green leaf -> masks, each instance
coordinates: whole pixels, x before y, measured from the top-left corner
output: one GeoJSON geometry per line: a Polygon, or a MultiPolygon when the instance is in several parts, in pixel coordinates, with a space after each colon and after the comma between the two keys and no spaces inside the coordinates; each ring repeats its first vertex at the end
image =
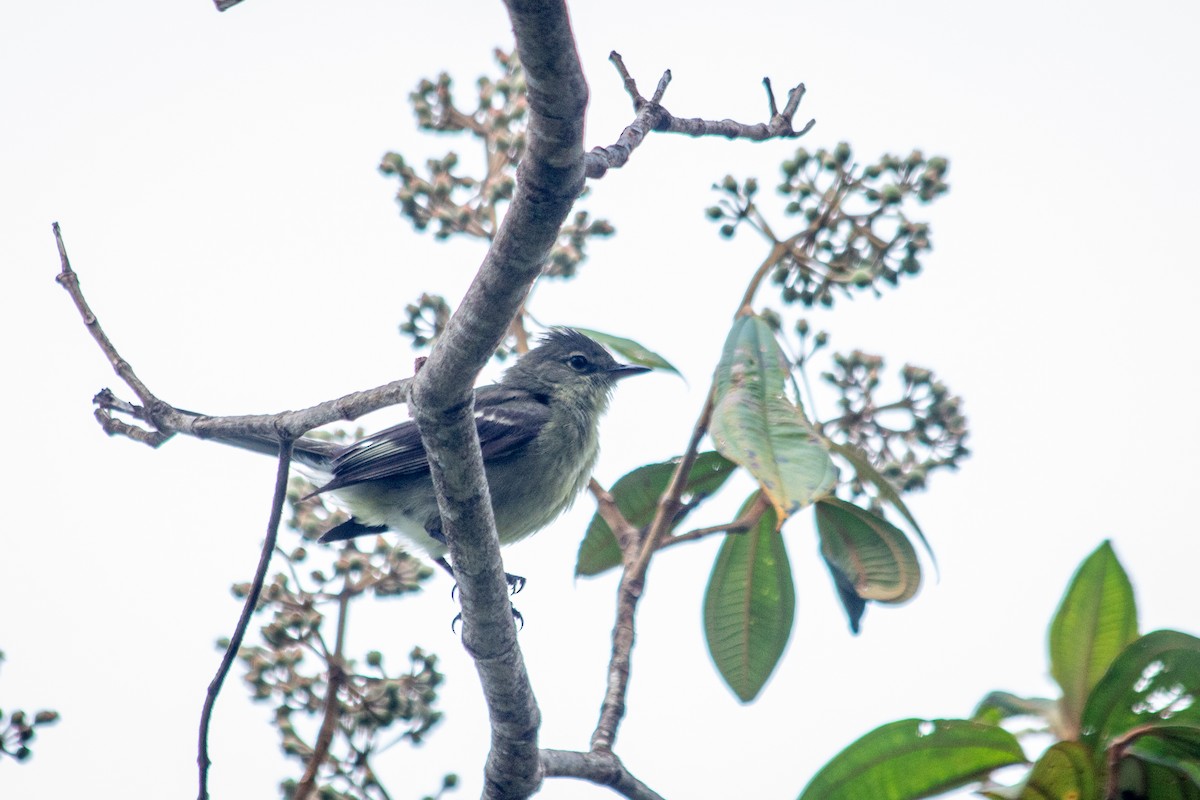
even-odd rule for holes
{"type": "Polygon", "coordinates": [[[1105,541],[1082,563],[1069,584],[1049,629],[1049,648],[1051,672],[1063,691],[1061,707],[1063,721],[1069,731],[1078,731],[1084,705],[1088,696],[1120,652],[1137,637],[1137,612],[1131,584],[1109,542],[1105,541]]]}
{"type": "Polygon", "coordinates": [[[737,318],[727,339],[716,371],[714,407],[709,432],[719,453],[750,470],[775,508],[780,526],[793,513],[830,493],[836,484],[836,471],[828,452],[812,431],[801,409],[788,401],[785,394],[788,365],[770,327],[758,316],[748,315],[737,318]]]}
{"type": "Polygon", "coordinates": [[[1187,724],[1164,724],[1156,725],[1144,731],[1124,750],[1129,757],[1167,768],[1185,777],[1200,790],[1200,723],[1187,724]]]}
{"type": "Polygon", "coordinates": [[[843,574],[860,598],[887,603],[902,603],[916,594],[921,582],[920,566],[914,549],[904,533],[881,517],[835,497],[826,497],[816,503],[816,519],[822,554],[830,565],[843,574]]]}
{"type": "MultiPolygon", "coordinates": [[[[704,599],[704,625],[709,651],[719,673],[742,702],[749,702],[756,697],[777,665],[789,638],[794,618],[795,598],[790,565],[782,537],[778,532],[774,511],[768,507],[755,527],[742,534],[726,534],[711,574],[704,599]]],[[[738,514],[743,516],[757,500],[753,494],[738,514]]]]}
{"type": "Polygon", "coordinates": [[[1047,698],[1031,697],[1022,697],[1008,692],[993,691],[982,699],[972,714],[973,721],[997,724],[1003,720],[1020,716],[1037,717],[1049,723],[1056,718],[1058,702],[1047,698]]]}
{"type": "MultiPolygon", "coordinates": [[[[679,457],[670,461],[640,467],[628,473],[617,481],[610,490],[615,502],[625,519],[638,528],[648,525],[654,517],[659,499],[665,490],[679,462],[679,457]]],[[[622,559],[620,548],[611,529],[599,514],[595,512],[580,545],[575,570],[575,576],[594,576],[621,565],[622,559]]],[[[738,466],[714,451],[706,451],[698,455],[689,474],[682,497],[685,502],[694,502],[715,493],[738,466]]]]}
{"type": "Polygon", "coordinates": [[[867,602],[858,595],[853,583],[841,569],[827,558],[823,556],[823,560],[833,579],[837,596],[847,616],[850,629],[853,635],[857,635],[861,629],[861,621],[866,609],[867,602]]]}
{"type": "Polygon", "coordinates": [[[1087,748],[1077,742],[1058,742],[1045,751],[1035,764],[1018,795],[1018,800],[1100,800],[1097,776],[1091,753],[1087,748]]]}
{"type": "Polygon", "coordinates": [[[1097,749],[1106,748],[1112,740],[1139,726],[1163,723],[1182,724],[1200,724],[1200,639],[1178,631],[1160,630],[1142,636],[1122,651],[1088,697],[1082,716],[1082,740],[1097,749]]]}
{"type": "Polygon", "coordinates": [[[1166,767],[1133,758],[1124,758],[1119,765],[1119,777],[1117,783],[1117,792],[1112,796],[1127,800],[1200,800],[1200,788],[1186,775],[1166,767]]]}
{"type": "Polygon", "coordinates": [[[892,505],[912,527],[936,567],[936,557],[929,543],[915,518],[907,507],[894,485],[871,464],[865,453],[855,446],[826,440],[831,450],[846,459],[856,471],[859,480],[868,482],[875,486],[881,500],[892,505]]]}
{"type": "Polygon", "coordinates": [[[625,358],[629,363],[673,373],[681,377],[679,370],[659,354],[646,348],[637,341],[589,329],[576,327],[573,329],[591,338],[625,358]]]}
{"type": "Polygon", "coordinates": [[[820,770],[800,794],[800,800],[916,800],[937,795],[979,780],[998,768],[1026,762],[1016,737],[1000,727],[962,720],[932,720],[908,719],[887,724],[875,729],[847,747],[820,770]]]}

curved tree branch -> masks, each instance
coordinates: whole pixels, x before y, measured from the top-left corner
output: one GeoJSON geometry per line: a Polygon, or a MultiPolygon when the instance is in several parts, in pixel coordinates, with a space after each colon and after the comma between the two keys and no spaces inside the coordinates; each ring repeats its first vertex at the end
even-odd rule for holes
{"type": "Polygon", "coordinates": [[[464,645],[475,660],[489,710],[493,736],[485,770],[484,797],[526,797],[539,787],[543,773],[536,743],[540,717],[517,640],[473,415],[473,385],[477,374],[495,350],[544,264],[561,226],[584,185],[583,154],[583,116],[588,96],[564,2],[507,0],[519,56],[526,72],[530,110],[527,150],[519,166],[516,192],[483,264],[413,385],[411,407],[426,449],[462,603],[464,645]]]}

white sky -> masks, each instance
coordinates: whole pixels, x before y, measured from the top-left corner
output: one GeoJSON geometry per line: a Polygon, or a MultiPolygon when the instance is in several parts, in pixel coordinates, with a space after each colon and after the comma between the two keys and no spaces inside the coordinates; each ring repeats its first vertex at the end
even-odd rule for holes
{"type": "MultiPolygon", "coordinates": [[[[1128,3],[785,2],[653,3],[577,3],[573,20],[592,93],[587,145],[610,144],[631,116],[607,54],[619,50],[647,94],[664,67],[675,74],[665,105],[678,115],[763,120],[762,76],[809,85],[799,118],[818,118],[807,147],[851,140],[860,159],[916,147],[951,158],[950,194],[929,210],[935,248],[920,279],[813,319],[842,351],[858,347],[934,368],[966,401],[975,455],[958,475],[938,475],[912,505],[937,550],[943,577],[904,609],[869,609],[860,638],[849,635],[805,518],[788,526],[799,611],[786,659],[756,704],[742,708],[715,675],[703,645],[699,603],[718,541],[672,550],[654,563],[642,609],[627,718],[617,748],[632,772],[669,798],[742,796],[793,797],[825,759],[875,725],[907,716],[965,716],[989,689],[1048,694],[1044,632],[1070,573],[1104,537],[1111,537],[1137,588],[1143,628],[1200,629],[1195,597],[1197,449],[1196,220],[1199,210],[1197,7],[1169,1],[1131,11],[1128,3]]],[[[117,382],[60,288],[50,223],[58,219],[90,302],[137,372],[167,401],[217,414],[291,409],[407,374],[412,358],[395,332],[404,304],[426,289],[458,297],[483,252],[475,245],[438,246],[401,221],[376,163],[389,148],[418,159],[467,144],[417,135],[405,97],[419,78],[450,70],[464,94],[510,36],[500,3],[249,1],[220,16],[206,0],[108,3],[50,0],[11,7],[0,35],[0,259],[8,283],[0,298],[10,452],[1,475],[10,501],[0,533],[0,709],[57,707],[64,719],[40,736],[30,764],[0,767],[0,793],[8,797],[194,797],[196,722],[218,656],[211,642],[232,629],[238,608],[227,588],[252,573],[269,502],[273,463],[206,443],[172,441],[159,452],[103,436],[90,415],[93,392],[117,382]]],[[[535,300],[539,318],[631,335],[675,361],[690,383],[652,375],[622,386],[605,427],[601,482],[682,450],[740,290],[765,249],[748,233],[726,244],[702,214],[721,175],[758,175],[769,188],[795,142],[756,144],[657,136],[595,187],[585,207],[617,225],[572,285],[542,287],[535,300]]],[[[521,642],[544,714],[543,746],[586,748],[602,695],[616,578],[571,582],[574,553],[591,509],[586,499],[549,531],[506,552],[508,567],[528,577],[521,642]]],[[[389,602],[353,620],[352,644],[401,656],[415,643],[441,654],[447,719],[422,749],[394,748],[377,765],[396,799],[432,791],[446,770],[462,774],[460,797],[477,796],[487,737],[474,671],[446,624],[455,611],[442,575],[420,599],[389,602]]],[[[225,688],[212,729],[215,798],[270,798],[286,774],[267,706],[250,703],[237,671],[225,688]]],[[[561,781],[547,784],[545,797],[607,797],[605,790],[561,781]]]]}

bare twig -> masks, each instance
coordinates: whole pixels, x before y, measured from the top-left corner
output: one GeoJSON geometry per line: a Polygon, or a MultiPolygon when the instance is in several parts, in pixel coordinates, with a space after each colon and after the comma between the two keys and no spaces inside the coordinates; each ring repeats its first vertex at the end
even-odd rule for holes
{"type": "MultiPolygon", "coordinates": [[[[627,550],[622,547],[625,566],[619,587],[606,690],[598,722],[591,739],[592,752],[611,752],[624,711],[630,673],[631,653],[635,638],[636,609],[645,585],[645,576],[654,553],[671,543],[666,536],[679,517],[682,496],[699,451],[699,444],[707,432],[716,399],[716,385],[714,380],[694,428],[688,445],[658,503],[655,516],[645,533],[627,550]]],[[[753,275],[734,316],[750,314],[755,293],[770,270],[806,233],[782,242],[775,242],[769,255],[753,275]]],[[[719,526],[713,529],[694,531],[680,537],[684,542],[721,530],[730,530],[732,526],[719,526]]],[[[788,106],[793,114],[799,100],[797,94],[790,94],[788,106]]],[[[744,517],[732,525],[740,527],[745,521],[744,517]]]]}
{"type": "Polygon", "coordinates": [[[684,542],[693,541],[719,533],[744,533],[756,525],[770,505],[763,493],[759,491],[755,497],[755,501],[743,514],[733,521],[718,525],[695,529],[683,534],[668,537],[660,542],[658,549],[664,549],[684,542]]]}
{"type": "Polygon", "coordinates": [[[540,754],[546,777],[573,777],[610,788],[617,794],[630,800],[663,800],[663,798],[632,775],[618,758],[612,753],[593,752],[585,753],[574,751],[543,749],[540,754]]]}
{"type": "Polygon", "coordinates": [[[636,84],[619,54],[613,51],[610,58],[622,79],[625,88],[633,101],[636,117],[624,130],[613,145],[593,148],[584,158],[587,178],[601,178],[607,170],[622,167],[650,131],[685,134],[693,137],[714,136],[755,141],[783,138],[798,138],[808,132],[815,124],[815,119],[809,120],[799,131],[794,128],[793,120],[806,90],[801,83],[788,92],[788,98],[783,110],[779,111],[769,79],[762,79],[768,95],[769,119],[766,123],[747,124],[728,119],[713,121],[696,118],[676,118],[660,104],[671,77],[671,72],[667,69],[661,78],[652,97],[646,100],[638,91],[636,84]]]}
{"type": "Polygon", "coordinates": [[[140,380],[134,372],[130,364],[122,358],[111,341],[101,327],[97,318],[84,298],[80,288],[78,277],[71,266],[62,238],[59,223],[53,222],[52,229],[60,258],[61,269],[56,281],[64,287],[74,302],[89,332],[109,361],[117,375],[133,390],[143,405],[150,409],[150,419],[158,406],[166,406],[140,380]]]}
{"type": "Polygon", "coordinates": [[[613,631],[607,685],[598,722],[591,738],[591,751],[596,752],[611,752],[624,711],[630,671],[632,649],[635,639],[635,619],[637,605],[644,590],[646,572],[651,558],[660,540],[679,511],[681,496],[698,453],[698,446],[708,427],[715,394],[710,390],[700,417],[694,428],[689,446],[678,464],[666,491],[661,498],[654,518],[645,536],[631,542],[629,550],[623,550],[624,569],[618,591],[616,619],[613,631]]]}
{"type": "Polygon", "coordinates": [[[177,432],[201,438],[236,438],[240,436],[254,436],[293,440],[309,430],[334,421],[350,421],[376,410],[407,401],[410,379],[402,379],[368,390],[351,393],[302,410],[281,412],[273,414],[214,417],[175,408],[157,397],[140,379],[104,331],[82,292],[78,276],[70,264],[58,223],[54,223],[52,229],[60,257],[61,269],[56,279],[69,294],[80,313],[86,327],[118,375],[135,393],[141,405],[119,399],[110,389],[101,390],[93,399],[96,419],[108,435],[123,435],[156,448],[177,432]],[[146,423],[150,429],[132,425],[116,418],[114,412],[146,423]]]}
{"type": "Polygon", "coordinates": [[[208,800],[208,769],[211,763],[208,753],[208,733],[214,705],[222,686],[244,638],[250,619],[256,609],[272,554],[274,550],[286,495],[292,450],[292,442],[286,441],[280,444],[279,458],[276,481],[265,539],[253,580],[236,627],[223,656],[219,668],[208,688],[203,706],[199,729],[198,756],[197,761],[199,769],[199,800],[208,800]]]}
{"type": "Polygon", "coordinates": [[[321,766],[327,759],[339,718],[340,708],[338,695],[346,680],[344,657],[345,634],[349,608],[349,603],[352,592],[350,585],[351,579],[347,575],[343,588],[338,597],[338,613],[334,653],[328,659],[329,666],[322,723],[303,775],[294,792],[296,800],[308,800],[316,795],[316,780],[321,766]]]}
{"type": "Polygon", "coordinates": [[[626,519],[617,506],[614,497],[593,478],[589,482],[588,487],[597,503],[598,512],[613,533],[623,554],[631,551],[640,536],[640,531],[626,519]]]}

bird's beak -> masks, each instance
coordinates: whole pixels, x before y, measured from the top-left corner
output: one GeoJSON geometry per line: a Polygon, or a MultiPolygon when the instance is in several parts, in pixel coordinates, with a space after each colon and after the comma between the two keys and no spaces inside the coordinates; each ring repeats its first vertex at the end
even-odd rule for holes
{"type": "Polygon", "coordinates": [[[619,364],[607,370],[607,374],[611,376],[614,380],[651,371],[651,368],[643,366],[626,364],[619,364]]]}

